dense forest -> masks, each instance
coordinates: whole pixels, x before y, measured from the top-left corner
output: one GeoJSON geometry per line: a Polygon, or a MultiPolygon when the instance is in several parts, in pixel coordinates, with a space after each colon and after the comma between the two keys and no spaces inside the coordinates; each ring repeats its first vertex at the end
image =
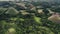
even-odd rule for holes
{"type": "Polygon", "coordinates": [[[32,3],[28,2],[22,2],[18,3],[10,2],[0,2],[0,34],[60,34],[60,5],[59,7],[60,4],[55,4],[57,5],[53,4],[50,4],[46,2],[40,2],[42,3],[38,2],[30,2],[32,3]]]}

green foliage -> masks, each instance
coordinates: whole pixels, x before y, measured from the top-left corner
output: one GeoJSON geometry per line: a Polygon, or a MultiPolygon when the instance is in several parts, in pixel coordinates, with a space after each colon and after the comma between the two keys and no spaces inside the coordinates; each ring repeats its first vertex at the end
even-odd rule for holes
{"type": "Polygon", "coordinates": [[[55,7],[53,8],[52,6],[51,10],[54,12],[56,12],[60,13],[60,7],[55,7]]]}
{"type": "MultiPolygon", "coordinates": [[[[31,15],[32,13],[29,13],[30,14],[22,15],[22,13],[19,13],[15,8],[9,8],[9,10],[5,14],[8,14],[12,16],[10,18],[8,18],[6,20],[2,20],[0,19],[0,34],[60,34],[60,24],[57,24],[50,21],[47,19],[49,15],[43,14],[42,15],[40,14],[40,15],[38,13],[34,13],[33,15],[31,15]],[[35,14],[39,15],[38,17],[35,14]],[[13,16],[15,15],[16,17],[12,17],[13,16]],[[41,16],[40,18],[39,16],[41,16]],[[26,15],[28,15],[26,16],[26,15]]],[[[6,17],[3,14],[2,17],[6,17]]],[[[2,12],[4,11],[2,10],[2,12]]],[[[46,13],[46,11],[44,13],[46,13]]],[[[8,16],[8,15],[5,15],[8,16]]],[[[1,10],[0,10],[1,11],[1,10]]],[[[5,11],[5,10],[4,10],[5,11]]],[[[28,13],[28,12],[27,13],[28,13]]],[[[48,12],[49,13],[49,12],[48,12]]],[[[4,19],[4,18],[3,19],[4,19]]]]}
{"type": "Polygon", "coordinates": [[[0,8],[0,15],[4,13],[7,9],[8,8],[0,8]]]}

